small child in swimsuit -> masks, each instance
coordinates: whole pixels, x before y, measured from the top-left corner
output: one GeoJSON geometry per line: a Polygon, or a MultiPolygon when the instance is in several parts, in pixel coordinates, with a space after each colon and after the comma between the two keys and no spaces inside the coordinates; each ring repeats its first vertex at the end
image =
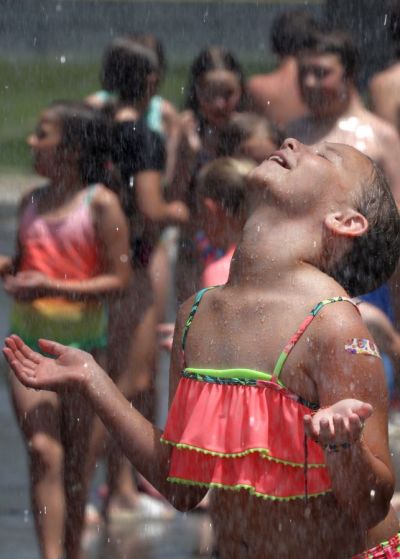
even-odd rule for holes
{"type": "Polygon", "coordinates": [[[29,387],[62,390],[66,385],[84,395],[122,446],[133,464],[181,511],[193,508],[210,488],[210,510],[216,534],[216,552],[221,559],[306,558],[399,557],[398,519],[389,507],[395,481],[388,448],[387,419],[387,394],[382,364],[370,334],[350,296],[369,291],[391,276],[399,256],[400,221],[398,211],[382,174],[369,159],[348,145],[324,143],[310,148],[291,138],[275,153],[248,175],[249,215],[233,258],[227,284],[197,294],[182,305],[176,324],[170,371],[170,412],[163,433],[130,406],[90,355],[43,339],[39,345],[57,359],[48,359],[30,350],[18,336],[8,337],[4,354],[20,380],[29,387]]]}

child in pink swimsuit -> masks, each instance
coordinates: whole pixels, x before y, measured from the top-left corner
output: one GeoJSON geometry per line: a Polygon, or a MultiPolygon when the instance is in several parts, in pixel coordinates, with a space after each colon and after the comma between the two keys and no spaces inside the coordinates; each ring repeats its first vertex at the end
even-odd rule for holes
{"type": "MultiPolygon", "coordinates": [[[[27,140],[33,152],[36,172],[49,179],[49,183],[32,191],[23,198],[20,208],[17,257],[5,264],[12,274],[4,276],[4,288],[14,299],[11,311],[11,331],[19,333],[31,347],[38,350],[37,339],[42,336],[51,337],[70,347],[79,347],[100,357],[107,345],[107,299],[125,288],[130,278],[129,249],[127,225],[117,197],[100,182],[103,178],[108,152],[98,139],[106,140],[106,129],[94,110],[80,103],[55,103],[42,112],[36,130],[27,140]]],[[[90,458],[88,448],[94,415],[86,402],[65,392],[58,397],[50,392],[28,391],[14,376],[11,380],[11,389],[16,415],[26,442],[29,459],[32,505],[41,554],[44,559],[59,559],[65,553],[69,559],[80,558],[80,539],[90,458]]]]}
{"type": "Polygon", "coordinates": [[[67,384],[88,399],[136,467],[181,511],[194,507],[210,489],[210,510],[216,535],[216,554],[223,559],[307,558],[398,557],[398,520],[390,507],[394,478],[388,446],[387,421],[387,396],[382,361],[354,303],[347,298],[379,286],[393,273],[399,257],[400,215],[382,174],[369,159],[350,146],[326,143],[310,147],[288,138],[277,152],[250,173],[248,179],[249,215],[231,265],[227,284],[201,293],[182,304],[176,324],[170,374],[170,413],[163,433],[128,404],[90,355],[44,339],[39,345],[58,359],[52,361],[30,350],[17,335],[7,339],[5,355],[20,380],[30,387],[60,390],[67,384]]]}

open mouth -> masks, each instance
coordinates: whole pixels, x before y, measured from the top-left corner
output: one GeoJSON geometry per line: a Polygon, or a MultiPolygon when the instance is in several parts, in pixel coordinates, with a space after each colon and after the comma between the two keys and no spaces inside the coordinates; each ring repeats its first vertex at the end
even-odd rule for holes
{"type": "Polygon", "coordinates": [[[280,165],[281,166],[287,169],[290,169],[290,167],[288,163],[285,158],[284,159],[281,155],[275,154],[273,154],[273,155],[269,157],[269,161],[274,161],[280,165]]]}

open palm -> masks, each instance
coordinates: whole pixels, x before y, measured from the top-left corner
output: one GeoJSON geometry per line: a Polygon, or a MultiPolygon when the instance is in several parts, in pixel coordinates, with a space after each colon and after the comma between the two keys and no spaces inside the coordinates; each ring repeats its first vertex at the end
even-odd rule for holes
{"type": "Polygon", "coordinates": [[[56,358],[46,357],[32,350],[17,335],[11,335],[5,339],[6,346],[3,351],[7,361],[19,380],[26,386],[31,388],[58,391],[73,387],[78,390],[94,369],[98,366],[90,354],[83,351],[65,346],[49,340],[39,340],[40,349],[56,358]]]}
{"type": "Polygon", "coordinates": [[[361,435],[364,423],[372,415],[373,409],[370,404],[354,399],[343,399],[328,407],[321,409],[312,416],[309,415],[304,417],[305,432],[311,438],[323,446],[330,445],[337,445],[350,444],[358,440],[361,435]]]}

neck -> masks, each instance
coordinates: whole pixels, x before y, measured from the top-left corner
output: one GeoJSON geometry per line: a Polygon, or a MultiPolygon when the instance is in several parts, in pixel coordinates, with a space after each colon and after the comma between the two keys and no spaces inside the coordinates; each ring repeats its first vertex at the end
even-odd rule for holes
{"type": "Polygon", "coordinates": [[[237,248],[232,262],[229,280],[231,284],[251,285],[263,288],[267,286],[272,289],[275,285],[281,289],[286,277],[293,277],[294,270],[311,265],[315,265],[321,246],[321,242],[316,231],[312,231],[305,221],[300,220],[296,223],[283,218],[281,213],[278,217],[270,208],[261,206],[257,208],[247,221],[243,231],[241,240],[237,248]]]}
{"type": "Polygon", "coordinates": [[[65,170],[61,166],[53,176],[49,177],[52,188],[53,197],[59,197],[64,199],[73,195],[86,186],[82,180],[78,168],[73,167],[69,167],[65,170]]]}
{"type": "Polygon", "coordinates": [[[328,121],[329,120],[335,121],[340,118],[348,116],[355,112],[361,104],[361,99],[354,85],[351,84],[347,86],[345,94],[337,99],[336,102],[332,102],[328,107],[325,107],[322,113],[315,112],[314,117],[318,120],[328,121]]]}

